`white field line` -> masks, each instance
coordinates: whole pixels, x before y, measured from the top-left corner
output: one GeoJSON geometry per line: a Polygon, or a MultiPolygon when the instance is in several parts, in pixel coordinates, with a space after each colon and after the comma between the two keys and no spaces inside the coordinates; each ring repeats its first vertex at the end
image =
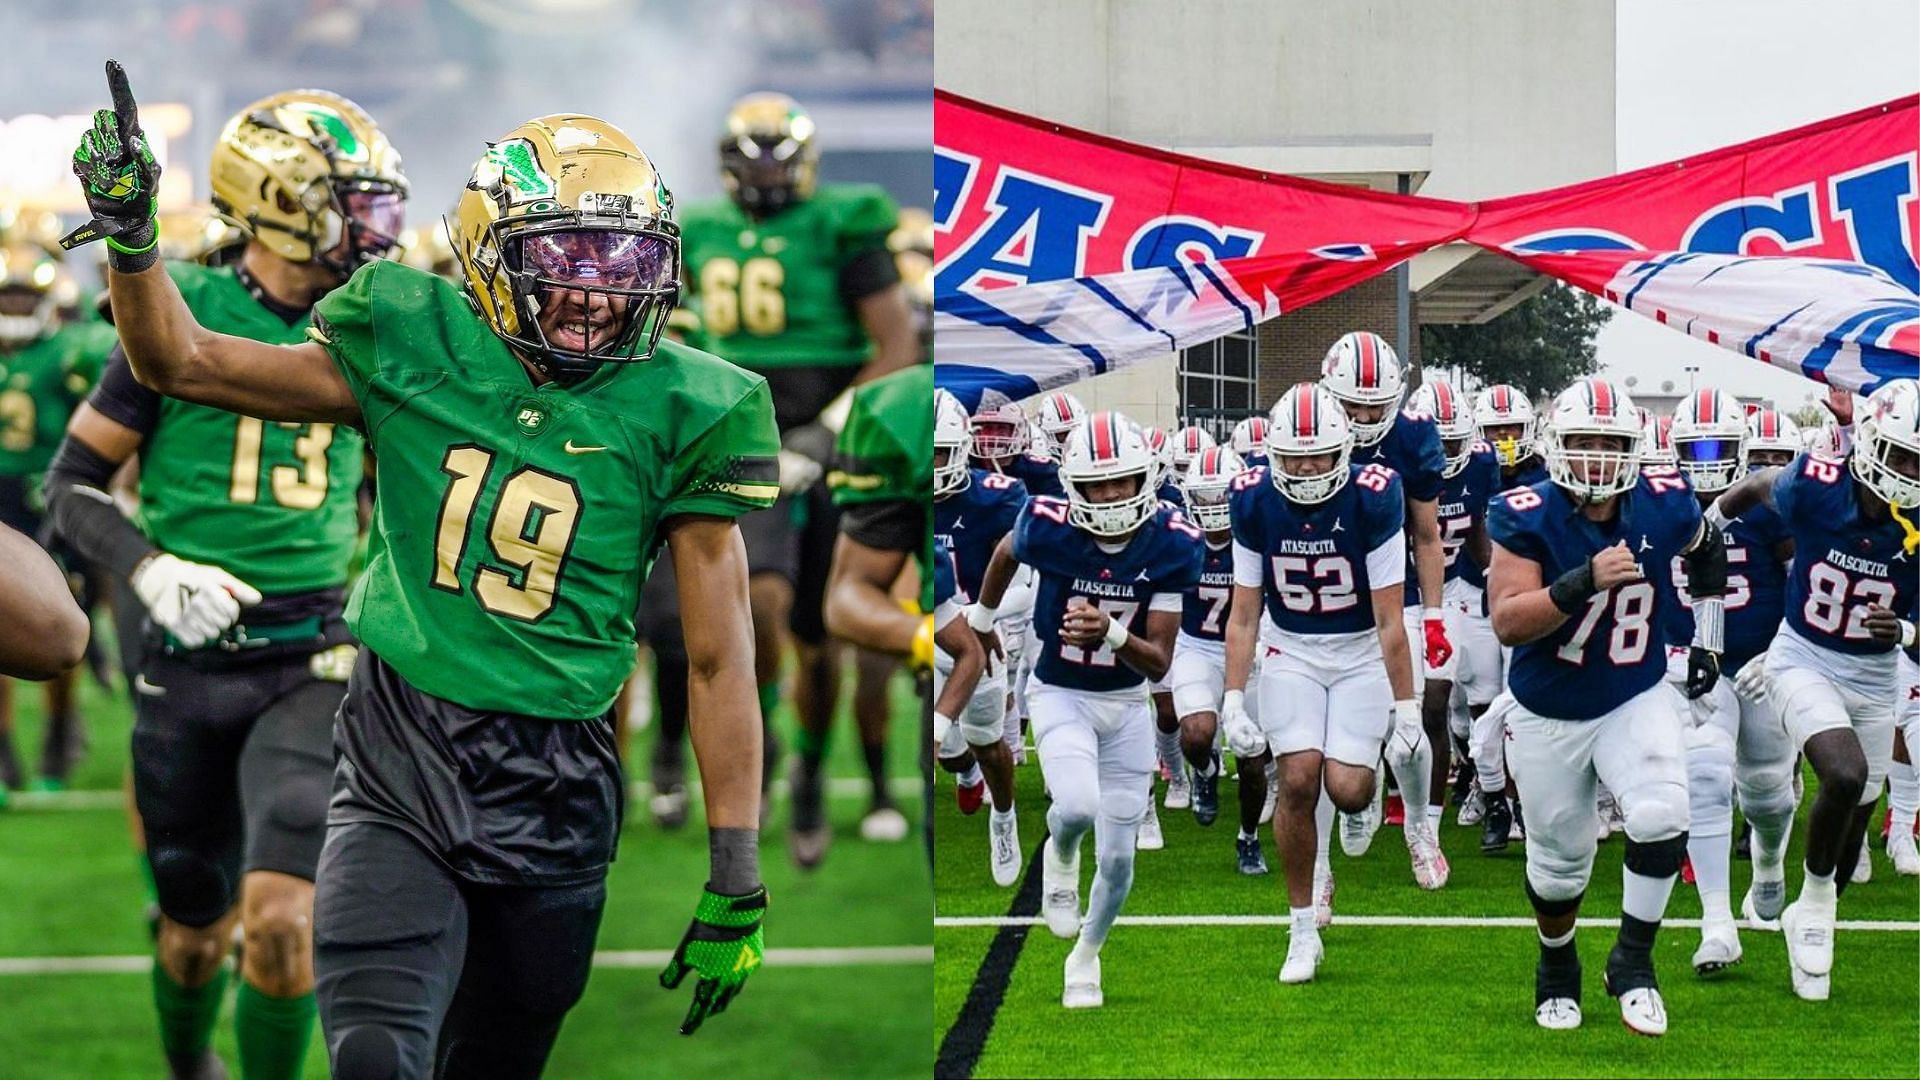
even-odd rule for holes
{"type": "MultiPolygon", "coordinates": [[[[933,964],[935,950],[930,946],[884,946],[872,947],[773,948],[766,951],[766,965],[777,968],[813,967],[920,966],[933,964]]],[[[151,970],[152,956],[90,956],[86,957],[50,957],[0,958],[0,976],[79,974],[139,974],[151,970]]],[[[672,955],[671,950],[619,950],[596,952],[593,966],[600,968],[647,969],[664,967],[672,955]]]]}
{"type": "MultiPolygon", "coordinates": [[[[1333,926],[1402,927],[1534,928],[1535,920],[1525,917],[1395,916],[1334,915],[1333,926]]],[[[1118,925],[1152,927],[1285,927],[1291,922],[1288,915],[1122,915],[1117,919],[1118,925]]],[[[1045,925],[1042,917],[982,916],[950,916],[934,918],[935,928],[1034,926],[1045,925]]],[[[1836,923],[1837,931],[1858,931],[1920,933],[1920,922],[1861,920],[1841,920],[1836,923]]],[[[1579,927],[1617,928],[1618,919],[1580,918],[1579,927]]],[[[1696,929],[1702,925],[1700,919],[1664,919],[1662,927],[1696,929]]],[[[1753,929],[1745,920],[1737,921],[1742,928],[1753,929]]]]}
{"type": "MultiPolygon", "coordinates": [[[[9,808],[24,811],[60,811],[118,809],[126,805],[124,792],[112,790],[69,790],[58,792],[14,792],[9,794],[9,808]]],[[[827,789],[828,797],[836,799],[866,799],[871,793],[870,781],[855,777],[829,778],[827,789]]],[[[903,776],[889,779],[889,791],[897,798],[917,797],[923,791],[923,781],[917,777],[903,776]]],[[[635,781],[629,785],[629,798],[642,803],[653,795],[653,786],[645,781],[635,781]]],[[[783,779],[773,782],[771,794],[783,798],[788,795],[789,783],[783,779]]],[[[703,791],[697,781],[689,785],[690,795],[698,799],[703,791]]]]}

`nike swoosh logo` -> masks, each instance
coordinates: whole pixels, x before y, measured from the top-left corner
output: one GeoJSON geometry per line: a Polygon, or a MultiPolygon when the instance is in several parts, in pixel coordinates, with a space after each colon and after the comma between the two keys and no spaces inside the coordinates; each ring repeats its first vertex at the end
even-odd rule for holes
{"type": "Polygon", "coordinates": [[[581,454],[602,451],[609,449],[605,446],[578,446],[570,439],[564,443],[564,450],[571,454],[581,454]]]}

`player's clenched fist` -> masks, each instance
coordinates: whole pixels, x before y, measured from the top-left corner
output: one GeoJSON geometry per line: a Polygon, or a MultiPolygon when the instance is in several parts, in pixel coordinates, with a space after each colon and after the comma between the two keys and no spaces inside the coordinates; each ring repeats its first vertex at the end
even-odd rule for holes
{"type": "Polygon", "coordinates": [[[1623,540],[1613,546],[1603,550],[1592,557],[1591,562],[1594,590],[1602,591],[1639,579],[1645,575],[1623,540]]]}

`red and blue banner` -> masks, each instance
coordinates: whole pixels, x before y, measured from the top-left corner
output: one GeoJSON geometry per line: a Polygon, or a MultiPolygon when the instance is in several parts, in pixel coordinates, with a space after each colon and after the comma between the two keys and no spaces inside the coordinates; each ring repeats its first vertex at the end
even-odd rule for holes
{"type": "Polygon", "coordinates": [[[1182,348],[1301,307],[1387,270],[1421,251],[1457,239],[1480,244],[1700,338],[1825,382],[1861,390],[1920,371],[1920,180],[1915,179],[1920,95],[1696,157],[1549,191],[1474,204],[1385,194],[1209,162],[1071,129],[940,92],[935,103],[936,345],[939,381],[971,404],[986,390],[1017,398],[1182,348]]]}

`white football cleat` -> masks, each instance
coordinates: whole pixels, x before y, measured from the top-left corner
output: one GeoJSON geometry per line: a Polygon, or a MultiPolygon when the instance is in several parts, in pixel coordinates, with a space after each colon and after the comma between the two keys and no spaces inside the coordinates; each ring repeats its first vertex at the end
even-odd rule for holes
{"type": "Polygon", "coordinates": [[[1460,805],[1457,817],[1457,824],[1464,826],[1478,825],[1484,820],[1486,804],[1485,799],[1476,782],[1460,805]]]}
{"type": "Polygon", "coordinates": [[[1870,850],[1870,845],[1863,840],[1856,863],[1853,868],[1850,881],[1854,884],[1864,884],[1870,882],[1872,875],[1872,862],[1870,850]]]}
{"type": "Polygon", "coordinates": [[[1269,824],[1272,820],[1277,805],[1278,787],[1278,776],[1277,765],[1270,759],[1266,766],[1266,791],[1259,821],[1261,825],[1269,824]]]}
{"type": "Polygon", "coordinates": [[[1184,759],[1172,768],[1162,806],[1170,810],[1182,810],[1191,808],[1191,788],[1184,759]]]}
{"type": "Polygon", "coordinates": [[[1622,1022],[1630,1030],[1638,1034],[1653,1037],[1664,1035],[1667,1030],[1667,1016],[1662,998],[1656,987],[1640,987],[1623,992],[1619,998],[1622,1022]]]}
{"type": "Polygon", "coordinates": [[[1078,886],[1080,875],[1080,857],[1077,849],[1072,853],[1071,858],[1063,860],[1056,856],[1054,840],[1050,836],[1043,846],[1043,915],[1050,932],[1061,939],[1072,939],[1078,936],[1080,920],[1078,886]]]}
{"type": "Polygon", "coordinates": [[[876,843],[895,843],[905,839],[909,830],[908,822],[898,809],[891,807],[880,807],[869,812],[861,821],[860,833],[863,840],[876,843]]]}
{"type": "Polygon", "coordinates": [[[1315,916],[1315,929],[1324,929],[1331,923],[1333,916],[1333,900],[1335,889],[1334,876],[1328,864],[1316,862],[1313,877],[1315,916]]]}
{"type": "Polygon", "coordinates": [[[1835,913],[1809,904],[1803,898],[1787,906],[1781,916],[1780,924],[1786,939],[1789,962],[1796,974],[1820,977],[1831,975],[1835,913]]]}
{"type": "Polygon", "coordinates": [[[1830,998],[1830,976],[1813,976],[1805,974],[1790,964],[1791,983],[1794,994],[1800,999],[1810,1001],[1824,1001],[1830,998]]]}
{"type": "Polygon", "coordinates": [[[1289,948],[1278,977],[1282,984],[1298,984],[1311,981],[1324,954],[1318,931],[1309,933],[1290,933],[1289,948]]]}
{"type": "Polygon", "coordinates": [[[1702,927],[1702,940],[1692,959],[1696,973],[1703,976],[1715,973],[1741,962],[1743,952],[1735,925],[1731,920],[1705,922],[1702,927]]]}
{"type": "Polygon", "coordinates": [[[997,814],[990,815],[990,863],[992,876],[996,885],[1004,888],[1013,886],[1019,879],[1023,859],[1019,839],[1017,817],[1013,811],[1004,816],[1003,822],[997,814]]]}
{"type": "Polygon", "coordinates": [[[1377,772],[1375,797],[1368,806],[1357,814],[1341,814],[1339,819],[1341,848],[1344,854],[1351,858],[1361,857],[1368,851],[1382,820],[1385,781],[1384,772],[1377,772]]]}
{"type": "Polygon", "coordinates": [[[1450,868],[1431,825],[1424,820],[1408,823],[1404,830],[1414,876],[1420,888],[1431,891],[1443,888],[1449,879],[1450,868]]]}
{"type": "Polygon", "coordinates": [[[1742,914],[1748,921],[1750,928],[1771,931],[1780,930],[1780,915],[1785,905],[1786,889],[1784,879],[1768,881],[1755,879],[1743,899],[1742,914]]]}
{"type": "Polygon", "coordinates": [[[1890,832],[1886,847],[1897,875],[1912,876],[1920,875],[1920,844],[1910,831],[1897,829],[1890,832]]]}
{"type": "Polygon", "coordinates": [[[1062,998],[1062,1006],[1069,1009],[1100,1008],[1104,1002],[1101,980],[1100,960],[1097,951],[1083,958],[1081,946],[1077,945],[1068,954],[1064,967],[1064,988],[1062,998]]]}
{"type": "Polygon", "coordinates": [[[1570,1030],[1580,1027],[1582,1018],[1580,1004],[1573,999],[1561,997],[1549,999],[1536,1007],[1536,1023],[1543,1028],[1553,1030],[1570,1030]]]}
{"type": "Polygon", "coordinates": [[[1149,797],[1146,813],[1137,830],[1136,843],[1136,850],[1152,851],[1164,849],[1165,843],[1161,825],[1151,799],[1149,797]]]}

